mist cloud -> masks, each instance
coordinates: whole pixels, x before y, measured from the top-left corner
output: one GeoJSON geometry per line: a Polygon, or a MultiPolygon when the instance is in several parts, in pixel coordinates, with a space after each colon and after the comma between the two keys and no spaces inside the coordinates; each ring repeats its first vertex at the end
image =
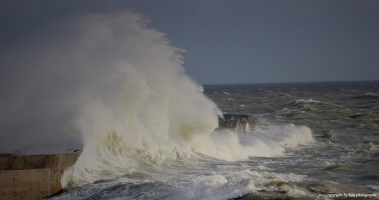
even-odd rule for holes
{"type": "MultiPolygon", "coordinates": [[[[145,45],[142,40],[137,43],[133,40],[142,32],[136,28],[130,27],[126,29],[118,28],[130,23],[139,26],[147,21],[143,17],[127,12],[119,12],[108,16],[92,14],[78,17],[67,18],[59,20],[50,28],[36,31],[30,34],[19,44],[8,49],[0,56],[1,73],[0,73],[1,131],[0,152],[10,152],[17,149],[25,149],[31,153],[45,151],[58,150],[78,146],[74,141],[79,141],[81,137],[75,127],[74,119],[78,116],[78,110],[87,104],[86,100],[91,96],[100,95],[95,93],[105,93],[104,96],[111,95],[118,86],[111,83],[116,83],[119,76],[119,64],[127,61],[132,65],[138,62],[139,68],[148,67],[157,63],[150,63],[144,56],[151,56],[146,52],[139,54],[138,47],[145,45]],[[118,22],[114,22],[113,18],[119,18],[118,22]],[[129,37],[120,37],[120,35],[129,35],[129,37]],[[127,43],[128,47],[120,46],[127,43]],[[65,143],[70,145],[61,145],[65,143]]],[[[164,40],[164,34],[158,32],[153,39],[158,40],[164,40]]],[[[169,72],[162,71],[161,76],[169,72]]],[[[157,32],[151,29],[151,32],[157,32]]]]}

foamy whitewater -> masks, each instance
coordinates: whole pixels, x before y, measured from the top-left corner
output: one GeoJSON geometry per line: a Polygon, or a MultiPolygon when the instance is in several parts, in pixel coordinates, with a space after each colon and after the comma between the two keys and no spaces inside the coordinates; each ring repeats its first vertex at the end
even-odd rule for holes
{"type": "MultiPolygon", "coordinates": [[[[83,148],[76,164],[65,171],[61,181],[66,192],[52,199],[227,199],[240,198],[244,199],[307,198],[327,199],[329,193],[348,192],[374,193],[378,191],[378,139],[377,135],[378,119],[377,84],[362,95],[357,94],[362,90],[354,89],[348,91],[352,103],[334,100],[336,89],[323,90],[323,86],[307,87],[295,91],[296,85],[224,85],[203,87],[187,76],[183,64],[183,50],[172,46],[164,34],[147,26],[148,21],[141,16],[130,12],[120,12],[112,14],[95,14],[63,20],[46,32],[42,31],[31,37],[36,41],[24,46],[21,52],[8,55],[9,62],[18,67],[14,73],[24,77],[25,82],[13,84],[20,86],[4,112],[10,116],[9,121],[18,121],[21,125],[38,116],[31,126],[36,138],[56,141],[68,135],[83,141],[83,148]],[[257,118],[257,124],[244,130],[218,129],[218,121],[225,114],[245,114],[257,118]],[[26,118],[16,118],[12,113],[22,110],[26,118]],[[358,137],[353,136],[358,131],[364,132],[363,145],[358,137]],[[49,41],[43,38],[53,33],[54,38],[49,41]],[[346,135],[348,142],[341,140],[346,135]],[[360,120],[357,126],[353,120],[360,120]],[[305,96],[301,91],[308,91],[305,96]]],[[[337,86],[342,95],[347,91],[343,86],[337,86]]],[[[5,130],[17,130],[10,125],[5,130]]]]}
{"type": "Polygon", "coordinates": [[[80,100],[83,102],[75,119],[75,124],[84,139],[84,147],[80,157],[76,164],[64,174],[62,181],[63,187],[75,187],[101,180],[114,178],[135,173],[148,174],[165,164],[174,160],[191,158],[195,156],[202,155],[227,161],[245,160],[252,156],[283,156],[284,147],[295,147],[301,144],[307,144],[313,141],[310,128],[304,127],[298,127],[291,125],[281,128],[270,128],[268,136],[264,134],[244,136],[243,142],[238,134],[229,130],[222,130],[214,131],[218,125],[218,118],[222,116],[221,112],[214,103],[203,94],[203,89],[186,75],[182,65],[182,50],[171,46],[163,34],[155,30],[146,27],[146,22],[141,16],[127,12],[109,15],[95,15],[87,16],[79,21],[75,27],[81,31],[78,40],[81,44],[79,48],[73,47],[84,56],[92,59],[85,62],[86,66],[81,66],[82,62],[81,57],[77,58],[79,63],[72,63],[86,72],[80,89],[80,100]]]}

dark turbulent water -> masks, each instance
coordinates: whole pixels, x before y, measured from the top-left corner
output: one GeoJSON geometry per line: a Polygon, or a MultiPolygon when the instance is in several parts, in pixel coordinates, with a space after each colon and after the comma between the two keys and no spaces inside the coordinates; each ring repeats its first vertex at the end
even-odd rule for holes
{"type": "MultiPolygon", "coordinates": [[[[308,146],[300,150],[290,150],[285,158],[267,159],[258,159],[264,162],[270,162],[269,167],[272,171],[280,173],[290,173],[306,176],[308,180],[293,184],[320,194],[331,192],[356,192],[378,192],[379,168],[379,82],[336,82],[334,83],[310,83],[276,84],[228,85],[206,86],[206,94],[226,113],[235,113],[254,114],[259,120],[258,127],[270,124],[293,123],[297,125],[304,125],[310,128],[316,141],[314,145],[308,146]]],[[[253,158],[250,160],[258,160],[253,158]]]]}
{"type": "MultiPolygon", "coordinates": [[[[249,137],[266,138],[276,141],[284,147],[284,153],[277,156],[256,156],[240,161],[225,161],[207,156],[199,153],[186,157],[180,157],[175,160],[167,160],[159,165],[152,164],[144,167],[146,173],[134,173],[116,178],[100,180],[94,183],[67,191],[53,199],[231,199],[235,198],[248,199],[275,199],[279,198],[312,199],[332,199],[337,196],[350,197],[358,196],[362,198],[379,195],[379,82],[335,82],[331,83],[254,84],[238,85],[210,85],[204,87],[206,95],[215,102],[225,114],[248,114],[257,118],[257,123],[254,128],[250,128],[248,133],[239,137],[240,142],[244,143],[249,137]],[[306,126],[312,131],[313,143],[303,143],[302,134],[292,133],[306,131],[306,126]]],[[[254,147],[258,152],[261,143],[254,143],[254,147]]],[[[256,155],[265,155],[264,152],[256,155]]]]}

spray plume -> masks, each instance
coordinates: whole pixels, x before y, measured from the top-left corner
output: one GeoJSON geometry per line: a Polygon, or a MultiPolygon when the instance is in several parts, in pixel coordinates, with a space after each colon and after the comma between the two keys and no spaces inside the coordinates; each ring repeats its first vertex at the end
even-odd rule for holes
{"type": "MultiPolygon", "coordinates": [[[[18,137],[30,138],[29,142],[51,143],[71,137],[82,138],[84,145],[82,153],[76,164],[65,173],[62,179],[63,186],[80,185],[105,178],[110,178],[135,172],[148,173],[147,168],[157,166],[169,159],[188,156],[198,153],[230,161],[246,159],[250,156],[265,156],[282,155],[283,148],[279,143],[251,136],[243,139],[245,144],[241,144],[239,136],[231,131],[214,131],[218,124],[218,117],[221,113],[214,103],[203,94],[202,88],[187,76],[183,67],[182,50],[170,45],[164,34],[146,26],[147,20],[139,15],[126,11],[112,14],[94,14],[63,20],[51,29],[37,33],[31,36],[33,42],[14,49],[1,59],[3,65],[9,65],[15,67],[7,72],[11,78],[1,80],[6,84],[13,85],[12,90],[6,89],[0,103],[8,106],[3,110],[8,120],[1,124],[5,133],[20,133],[19,125],[27,126],[32,134],[25,134],[18,137]]],[[[302,132],[312,140],[310,130],[306,128],[302,132]]]]}

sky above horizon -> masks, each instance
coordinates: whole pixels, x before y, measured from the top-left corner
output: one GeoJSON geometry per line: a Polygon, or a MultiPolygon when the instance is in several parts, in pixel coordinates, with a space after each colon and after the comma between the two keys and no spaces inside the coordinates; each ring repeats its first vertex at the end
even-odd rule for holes
{"type": "MultiPolygon", "coordinates": [[[[104,13],[117,12],[121,10],[129,10],[144,16],[150,21],[148,26],[164,33],[172,45],[185,50],[184,57],[184,66],[190,77],[201,84],[255,83],[288,82],[341,81],[379,80],[379,1],[373,0],[322,0],[318,1],[298,0],[275,1],[271,0],[240,0],[234,1],[228,0],[186,1],[182,0],[136,1],[100,1],[96,0],[72,1],[50,1],[44,0],[36,1],[2,0],[0,4],[0,56],[16,45],[20,44],[27,38],[31,38],[35,33],[56,25],[62,19],[90,13],[104,13]]],[[[2,70],[8,70],[10,66],[0,66],[2,70]]],[[[47,39],[54,40],[53,36],[47,39]]]]}
{"type": "Polygon", "coordinates": [[[15,149],[40,149],[40,151],[59,148],[66,149],[83,143],[78,142],[86,131],[93,133],[92,129],[98,127],[97,120],[106,123],[103,128],[108,128],[124,117],[119,108],[129,109],[125,113],[141,107],[138,117],[151,113],[145,110],[156,103],[163,106],[157,106],[150,111],[160,119],[159,112],[172,113],[162,109],[173,104],[183,109],[188,101],[197,100],[197,95],[190,95],[194,91],[200,92],[202,88],[192,82],[182,73],[180,47],[183,51],[184,67],[188,75],[199,84],[269,83],[379,80],[379,1],[369,0],[288,0],[284,1],[262,0],[158,0],[154,1],[138,0],[0,0],[0,137],[0,152],[10,152],[15,149]],[[89,115],[96,120],[85,123],[89,115]]]}

